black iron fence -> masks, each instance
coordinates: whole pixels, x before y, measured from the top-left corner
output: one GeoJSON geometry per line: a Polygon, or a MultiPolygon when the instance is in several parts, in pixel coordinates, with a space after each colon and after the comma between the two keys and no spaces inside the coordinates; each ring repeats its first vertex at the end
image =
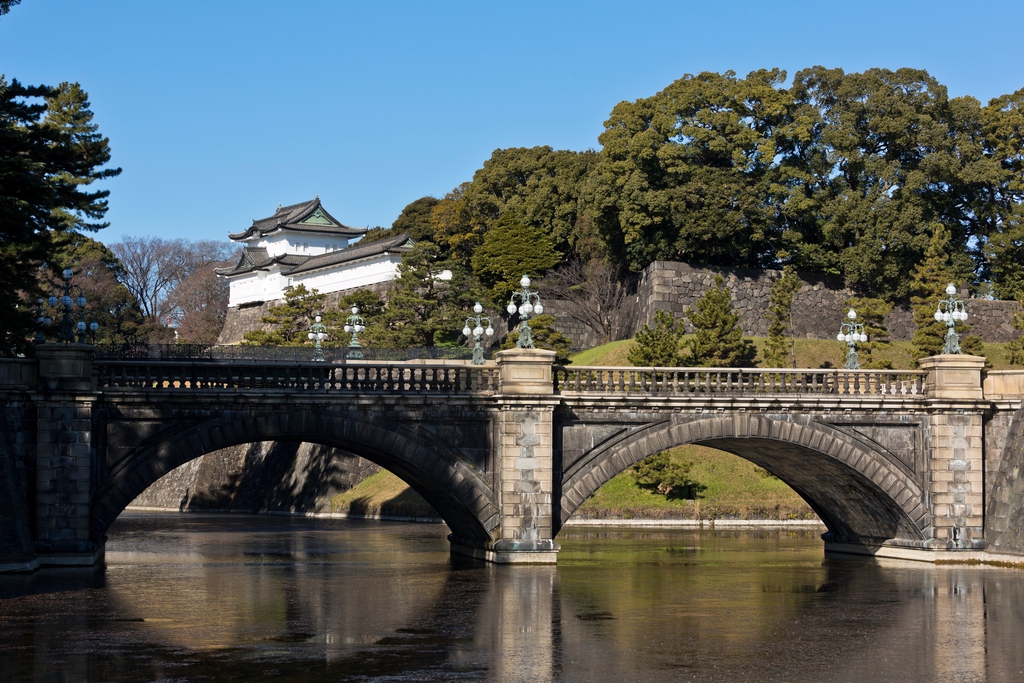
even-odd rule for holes
{"type": "MultiPolygon", "coordinates": [[[[136,344],[104,345],[96,345],[95,358],[99,360],[158,360],[303,362],[312,361],[313,350],[311,346],[294,347],[272,346],[231,346],[184,344],[136,344]]],[[[404,349],[371,348],[362,348],[363,360],[396,362],[414,360],[472,360],[472,347],[419,347],[404,349]]],[[[345,362],[348,349],[344,347],[322,349],[326,362],[345,362]]],[[[491,358],[493,350],[485,350],[485,358],[491,358]]]]}

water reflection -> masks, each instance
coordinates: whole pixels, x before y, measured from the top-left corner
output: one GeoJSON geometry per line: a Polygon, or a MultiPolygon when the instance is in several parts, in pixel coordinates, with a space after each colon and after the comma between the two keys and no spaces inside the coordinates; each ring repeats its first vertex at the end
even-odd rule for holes
{"type": "Polygon", "coordinates": [[[634,531],[566,529],[559,567],[502,567],[448,558],[444,527],[248,516],[140,515],[123,517],[111,532],[105,571],[45,571],[31,576],[0,578],[0,681],[360,680],[629,681],[639,680],[786,681],[1015,681],[1024,679],[1024,660],[1014,634],[1024,625],[1024,574],[1012,570],[882,563],[860,558],[825,559],[816,533],[682,530],[634,531]]]}

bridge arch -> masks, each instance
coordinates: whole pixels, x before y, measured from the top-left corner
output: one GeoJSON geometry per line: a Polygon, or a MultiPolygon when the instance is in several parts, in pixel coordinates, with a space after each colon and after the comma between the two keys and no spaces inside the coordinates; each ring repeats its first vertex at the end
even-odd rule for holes
{"type": "Polygon", "coordinates": [[[396,474],[431,504],[457,537],[486,546],[490,544],[499,525],[499,510],[491,488],[471,462],[435,439],[382,420],[365,419],[349,414],[310,412],[307,406],[256,414],[240,414],[229,411],[183,428],[168,428],[145,440],[120,459],[98,484],[90,522],[92,538],[102,543],[108,528],[129,503],[155,481],[175,468],[200,456],[223,448],[262,441],[302,441],[341,449],[363,457],[396,474]]]}
{"type": "Polygon", "coordinates": [[[841,542],[870,542],[894,541],[901,545],[918,546],[925,540],[930,520],[920,486],[906,466],[899,466],[879,451],[827,425],[799,423],[744,413],[728,417],[716,417],[681,423],[663,423],[635,431],[623,439],[597,447],[563,472],[560,521],[563,525],[578,507],[602,485],[635,463],[662,451],[685,444],[702,445],[729,452],[759,465],[781,479],[805,499],[829,530],[826,539],[841,542]]]}

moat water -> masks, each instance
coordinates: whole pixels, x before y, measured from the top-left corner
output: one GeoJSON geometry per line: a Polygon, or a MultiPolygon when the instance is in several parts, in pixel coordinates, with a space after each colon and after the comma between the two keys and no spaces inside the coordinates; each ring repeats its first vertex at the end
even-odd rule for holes
{"type": "Polygon", "coordinates": [[[449,557],[444,526],[236,515],[124,514],[110,531],[105,569],[44,571],[30,576],[0,576],[0,681],[647,681],[1024,681],[1024,572],[1008,569],[879,562],[864,558],[825,558],[817,532],[566,528],[558,567],[514,567],[455,561],[449,557]]]}

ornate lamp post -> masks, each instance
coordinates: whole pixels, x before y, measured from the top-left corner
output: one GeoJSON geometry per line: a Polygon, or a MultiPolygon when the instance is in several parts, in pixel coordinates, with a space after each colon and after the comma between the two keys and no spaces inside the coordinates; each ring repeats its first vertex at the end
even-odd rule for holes
{"type": "Polygon", "coordinates": [[[857,343],[867,342],[868,338],[864,332],[864,328],[863,324],[855,322],[857,317],[855,310],[851,308],[847,314],[848,321],[841,324],[840,331],[837,337],[837,341],[844,342],[848,345],[848,351],[846,356],[845,369],[855,370],[860,369],[859,360],[856,349],[857,343]]]}
{"type": "MultiPolygon", "coordinates": [[[[74,272],[69,268],[62,272],[63,284],[57,287],[47,301],[50,308],[56,308],[59,304],[62,308],[62,313],[58,335],[58,341],[66,343],[85,343],[87,329],[94,334],[98,329],[98,324],[94,321],[87,325],[84,320],[86,301],[80,286],[70,283],[74,272]],[[77,317],[78,321],[73,320],[77,317]]],[[[40,299],[37,322],[44,325],[49,325],[51,321],[50,317],[43,314],[41,310],[42,301],[40,299]]],[[[41,343],[43,339],[41,333],[37,333],[36,342],[41,343]]]]}
{"type": "Polygon", "coordinates": [[[488,317],[481,315],[483,308],[481,304],[477,302],[473,309],[475,316],[471,317],[467,317],[465,325],[462,331],[463,335],[469,337],[472,333],[474,343],[472,364],[476,365],[485,364],[482,343],[484,333],[489,337],[494,334],[494,330],[488,317]],[[482,327],[485,322],[487,326],[486,330],[482,327]]]}
{"type": "Polygon", "coordinates": [[[937,322],[945,322],[947,329],[944,339],[945,341],[942,354],[962,354],[958,335],[955,331],[956,322],[965,322],[968,318],[964,303],[956,294],[956,287],[951,283],[946,286],[945,292],[948,298],[939,300],[934,317],[937,322]]]}
{"type": "Polygon", "coordinates": [[[315,347],[312,361],[318,362],[325,360],[321,344],[327,338],[326,327],[322,322],[322,316],[318,313],[315,317],[314,322],[310,327],[310,331],[306,337],[315,342],[315,347]]]}
{"type": "Polygon", "coordinates": [[[351,309],[352,314],[346,319],[346,323],[344,327],[344,331],[352,335],[346,356],[347,359],[363,359],[362,348],[358,340],[358,333],[365,331],[365,321],[359,314],[359,310],[357,306],[353,305],[351,309]]]}
{"type": "Polygon", "coordinates": [[[538,292],[528,289],[532,281],[525,274],[520,281],[521,291],[513,292],[506,310],[510,315],[518,312],[520,318],[519,337],[516,344],[517,348],[535,348],[532,339],[532,331],[528,322],[532,316],[542,314],[544,309],[540,301],[538,292]],[[518,297],[521,303],[517,306],[515,302],[518,297]]]}

